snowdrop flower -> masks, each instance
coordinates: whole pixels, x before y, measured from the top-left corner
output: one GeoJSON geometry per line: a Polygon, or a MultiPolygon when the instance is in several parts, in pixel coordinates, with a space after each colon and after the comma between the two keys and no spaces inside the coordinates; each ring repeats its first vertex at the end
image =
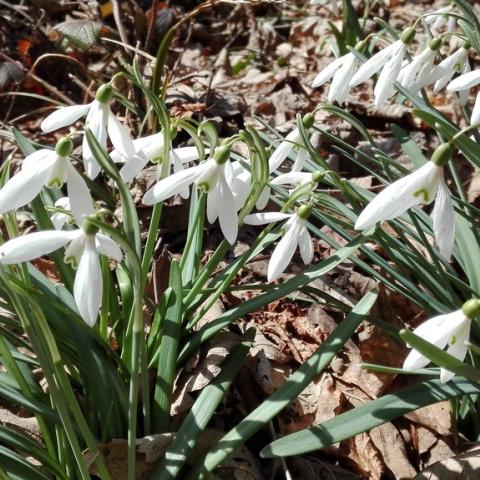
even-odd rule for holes
{"type": "MultiPolygon", "coordinates": [[[[157,163],[162,159],[164,144],[164,137],[162,132],[133,140],[133,146],[136,154],[132,157],[126,157],[119,151],[115,149],[109,154],[114,162],[124,162],[125,164],[120,170],[120,174],[125,182],[130,183],[142,171],[149,162],[157,163]]],[[[197,147],[181,147],[170,150],[169,166],[168,171],[170,171],[170,167],[173,166],[174,173],[184,169],[183,165],[199,158],[197,147]]],[[[187,197],[183,197],[188,199],[188,188],[187,191],[187,197]]]]}
{"type": "Polygon", "coordinates": [[[43,186],[51,187],[55,186],[60,187],[67,182],[67,191],[73,207],[77,214],[83,211],[83,203],[92,201],[89,190],[83,179],[72,165],[69,157],[73,149],[73,145],[70,139],[66,137],[58,141],[55,150],[45,149],[38,150],[26,157],[23,161],[21,170],[8,181],[0,191],[0,213],[19,208],[31,202],[40,192],[43,186]]]}
{"type": "MultiPolygon", "coordinates": [[[[468,301],[458,310],[451,313],[437,316],[428,320],[414,330],[413,333],[443,350],[448,344],[447,353],[461,361],[465,359],[468,348],[465,342],[469,341],[471,323],[472,319],[480,312],[480,300],[473,299],[468,301]]],[[[426,367],[431,361],[415,350],[412,350],[404,361],[403,369],[410,372],[426,367]]],[[[444,383],[449,381],[455,374],[444,368],[440,369],[440,380],[444,383]]]]}
{"type": "Polygon", "coordinates": [[[327,4],[329,4],[332,10],[332,12],[336,17],[339,13],[339,10],[337,0],[310,0],[310,4],[313,5],[320,5],[324,6],[327,4]]]}
{"type": "MultiPolygon", "coordinates": [[[[296,128],[289,133],[285,138],[276,148],[269,159],[269,169],[271,173],[278,169],[293,150],[295,146],[301,142],[301,134],[297,126],[296,128]]],[[[307,114],[303,119],[304,128],[308,129],[312,127],[314,123],[314,116],[311,114],[307,114]]],[[[305,149],[301,146],[300,151],[305,149]]]]}
{"type": "MultiPolygon", "coordinates": [[[[447,87],[447,91],[452,92],[468,92],[469,89],[479,84],[480,84],[480,70],[474,70],[463,74],[452,81],[447,87]]],[[[470,121],[470,124],[473,125],[480,123],[480,91],[476,98],[470,121]]]]}
{"type": "MultiPolygon", "coordinates": [[[[90,129],[102,148],[106,149],[107,132],[114,147],[124,156],[128,158],[134,157],[136,152],[129,134],[127,130],[110,110],[109,105],[113,95],[113,87],[109,84],[104,84],[97,90],[95,98],[91,103],[84,105],[78,105],[63,107],[58,109],[44,119],[41,125],[41,129],[47,133],[72,124],[86,114],[85,127],[90,129]]],[[[87,139],[84,135],[82,150],[85,170],[90,179],[94,179],[100,173],[100,168],[91,151],[87,139]]]]}
{"type": "Polygon", "coordinates": [[[412,60],[403,70],[401,76],[401,85],[411,90],[416,93],[422,88],[436,81],[436,74],[438,70],[433,68],[435,57],[442,42],[440,38],[435,38],[429,42],[428,47],[415,56],[414,56],[412,60]]]}
{"type": "Polygon", "coordinates": [[[395,92],[393,82],[397,80],[402,66],[407,49],[407,45],[413,40],[415,33],[414,27],[409,27],[402,33],[401,38],[368,59],[358,70],[349,83],[349,87],[354,87],[362,83],[367,80],[381,69],[381,71],[374,89],[375,105],[377,108],[383,105],[386,101],[395,92]]]}
{"type": "Polygon", "coordinates": [[[98,228],[91,223],[87,217],[81,221],[81,228],[73,231],[47,230],[21,236],[8,241],[0,246],[0,264],[7,265],[31,260],[48,254],[70,243],[65,252],[65,261],[70,263],[77,268],[74,285],[74,296],[80,315],[89,326],[94,326],[101,306],[103,285],[99,254],[105,255],[117,261],[121,261],[122,253],[119,246],[109,237],[98,232],[98,228]]]}
{"type": "Polygon", "coordinates": [[[455,7],[454,3],[444,7],[443,7],[432,12],[424,17],[424,21],[426,25],[430,26],[434,30],[438,30],[447,24],[447,31],[450,32],[454,31],[456,27],[456,17],[447,14],[454,12],[453,11],[455,7]]]}
{"type": "Polygon", "coordinates": [[[443,60],[435,69],[433,76],[437,79],[433,91],[438,92],[444,88],[451,80],[455,73],[464,71],[465,68],[468,62],[468,51],[470,47],[469,43],[465,41],[465,44],[443,60]]]}
{"type": "Polygon", "coordinates": [[[284,233],[282,238],[274,250],[268,266],[267,276],[268,282],[274,281],[284,272],[291,260],[298,245],[300,249],[301,257],[305,264],[309,264],[313,260],[314,252],[313,243],[307,228],[307,220],[311,213],[311,206],[302,205],[295,214],[290,214],[278,212],[257,213],[248,215],[244,218],[244,223],[251,225],[262,225],[283,220],[287,220],[283,228],[284,233]]]}
{"type": "Polygon", "coordinates": [[[207,218],[210,223],[214,223],[218,217],[221,230],[227,241],[233,245],[236,240],[238,232],[238,219],[237,210],[233,194],[226,178],[226,169],[231,170],[230,159],[230,148],[221,146],[216,149],[212,158],[196,166],[185,169],[161,180],[148,191],[143,198],[143,204],[150,205],[161,202],[182,191],[194,182],[201,189],[207,192],[207,218]]]}
{"type": "Polygon", "coordinates": [[[321,181],[324,176],[324,172],[320,171],[310,172],[304,172],[292,171],[278,176],[271,181],[272,185],[299,185],[316,184],[321,181]]]}
{"type": "MultiPolygon", "coordinates": [[[[340,105],[344,103],[349,93],[351,88],[349,84],[352,77],[359,68],[360,61],[354,53],[351,52],[333,61],[325,68],[317,74],[312,84],[312,89],[321,86],[333,77],[332,82],[327,97],[328,102],[338,102],[340,105]]],[[[357,45],[355,49],[359,50],[359,45],[357,45]]],[[[363,44],[365,42],[359,42],[363,44]]]]}
{"type": "Polygon", "coordinates": [[[432,215],[434,236],[441,255],[448,261],[453,251],[455,227],[453,206],[449,190],[444,179],[444,166],[449,160],[451,153],[451,146],[447,143],[439,146],[432,155],[432,159],[416,171],[394,182],[379,193],[367,206],[359,216],[355,224],[355,230],[364,230],[380,222],[396,218],[412,207],[430,203],[436,199],[432,215]]]}

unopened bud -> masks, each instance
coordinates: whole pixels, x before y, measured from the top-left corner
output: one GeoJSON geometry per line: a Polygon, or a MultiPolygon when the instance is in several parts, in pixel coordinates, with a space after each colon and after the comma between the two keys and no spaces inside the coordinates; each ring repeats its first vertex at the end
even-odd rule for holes
{"type": "Polygon", "coordinates": [[[303,117],[302,122],[305,128],[308,129],[312,127],[314,123],[315,119],[313,115],[310,112],[303,117]]]}
{"type": "Polygon", "coordinates": [[[72,153],[73,147],[73,143],[70,138],[66,137],[62,137],[57,143],[55,147],[55,151],[58,156],[63,157],[67,157],[72,153]]]}
{"type": "Polygon", "coordinates": [[[433,38],[429,43],[429,47],[432,51],[436,51],[441,47],[442,43],[442,39],[440,38],[433,38]]]}

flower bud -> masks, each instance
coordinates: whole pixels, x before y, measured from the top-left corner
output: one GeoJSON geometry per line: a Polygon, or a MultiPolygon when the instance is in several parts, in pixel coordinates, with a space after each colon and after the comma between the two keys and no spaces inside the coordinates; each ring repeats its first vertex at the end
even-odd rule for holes
{"type": "Polygon", "coordinates": [[[463,313],[467,318],[472,319],[480,313],[480,300],[478,299],[471,299],[464,303],[461,309],[463,313]]]}
{"type": "Polygon", "coordinates": [[[229,147],[222,145],[215,149],[215,151],[213,155],[213,159],[215,160],[218,165],[222,165],[226,163],[229,160],[231,151],[229,147]]]}
{"type": "Polygon", "coordinates": [[[453,149],[453,147],[449,142],[443,143],[438,146],[435,150],[432,155],[431,160],[434,164],[440,167],[444,167],[448,162],[450,160],[453,149]]]}
{"type": "Polygon", "coordinates": [[[310,112],[303,117],[302,122],[305,128],[308,129],[312,127],[314,123],[315,119],[313,115],[310,112]]]}
{"type": "Polygon", "coordinates": [[[297,216],[302,219],[305,220],[307,220],[311,214],[312,213],[312,209],[310,206],[306,205],[302,205],[298,210],[297,212],[297,216]]]}
{"type": "Polygon", "coordinates": [[[82,227],[86,235],[95,235],[99,230],[99,228],[91,222],[91,220],[87,217],[84,221],[82,225],[82,227]]]}
{"type": "Polygon", "coordinates": [[[69,137],[62,137],[57,143],[55,147],[55,151],[58,156],[63,157],[67,157],[72,153],[73,147],[73,143],[69,137]]]}
{"type": "Polygon", "coordinates": [[[403,43],[407,45],[411,43],[413,41],[416,32],[414,27],[407,27],[402,33],[400,37],[400,39],[403,43]]]}
{"type": "Polygon", "coordinates": [[[96,100],[102,103],[106,103],[110,102],[110,101],[113,96],[113,88],[111,84],[107,83],[99,87],[97,91],[95,96],[96,100]]]}
{"type": "Polygon", "coordinates": [[[437,37],[437,38],[432,39],[429,43],[429,47],[432,51],[436,51],[441,47],[442,43],[442,39],[437,37]]]}

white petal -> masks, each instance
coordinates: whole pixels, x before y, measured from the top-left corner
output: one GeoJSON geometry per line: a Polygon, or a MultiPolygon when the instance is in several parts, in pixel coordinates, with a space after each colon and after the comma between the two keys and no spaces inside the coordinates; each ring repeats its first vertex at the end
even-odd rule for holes
{"type": "Polygon", "coordinates": [[[472,111],[470,122],[471,125],[476,125],[480,123],[480,92],[477,94],[473,110],[472,111]]]}
{"type": "Polygon", "coordinates": [[[23,169],[9,180],[0,191],[0,213],[1,213],[24,206],[31,201],[38,195],[49,176],[50,171],[56,160],[56,156],[54,152],[50,152],[51,154],[44,157],[34,165],[23,169]]]}
{"type": "Polygon", "coordinates": [[[212,191],[208,193],[207,198],[207,219],[210,224],[212,224],[217,220],[218,216],[218,208],[219,204],[218,191],[218,185],[212,191]]]}
{"type": "Polygon", "coordinates": [[[146,205],[152,205],[163,201],[178,193],[183,188],[194,182],[202,172],[205,164],[200,164],[200,165],[186,169],[182,171],[169,176],[161,180],[143,196],[143,203],[146,205]]]}
{"type": "Polygon", "coordinates": [[[305,225],[301,230],[299,234],[299,239],[298,241],[300,249],[300,252],[302,259],[306,265],[310,264],[312,262],[314,255],[314,251],[312,239],[308,230],[305,225]]]}
{"type": "Polygon", "coordinates": [[[314,79],[312,84],[312,88],[316,88],[322,85],[330,79],[335,73],[343,64],[346,56],[344,56],[335,60],[328,65],[318,73],[314,79]]]}
{"type": "MultiPolygon", "coordinates": [[[[466,89],[458,91],[459,100],[461,105],[464,106],[468,103],[469,91],[469,89],[466,89]]],[[[463,73],[467,73],[471,70],[471,66],[467,56],[463,70],[463,73]]]]}
{"type": "Polygon", "coordinates": [[[438,92],[446,86],[449,82],[454,74],[456,70],[456,66],[464,64],[468,53],[466,49],[462,47],[446,58],[435,68],[438,79],[434,87],[434,91],[438,92]]]}
{"type": "Polygon", "coordinates": [[[298,152],[297,157],[292,168],[292,171],[296,171],[300,172],[304,167],[304,166],[308,159],[310,159],[310,155],[307,149],[303,148],[300,148],[298,152]]]}
{"type": "Polygon", "coordinates": [[[402,42],[397,46],[399,47],[392,52],[392,56],[386,63],[379,76],[374,90],[375,100],[375,105],[377,108],[383,105],[388,98],[394,93],[393,82],[396,81],[401,69],[404,55],[407,47],[402,42]]]}
{"type": "Polygon", "coordinates": [[[86,216],[94,215],[94,206],[89,189],[85,182],[81,176],[69,162],[67,165],[67,189],[70,209],[78,225],[81,225],[86,216]]]}
{"type": "Polygon", "coordinates": [[[87,238],[83,230],[78,230],[78,235],[70,243],[66,249],[64,253],[64,262],[71,264],[72,267],[76,269],[78,267],[81,257],[82,256],[87,238]]]}
{"type": "Polygon", "coordinates": [[[475,71],[468,72],[458,77],[451,82],[447,87],[447,91],[451,92],[455,91],[459,91],[463,90],[468,89],[480,83],[480,70],[473,70],[475,71]]]}
{"type": "Polygon", "coordinates": [[[96,322],[102,299],[103,282],[99,258],[95,248],[95,240],[93,236],[88,236],[83,253],[80,260],[74,283],[74,297],[81,316],[89,326],[93,326],[96,322]]]}
{"type": "Polygon", "coordinates": [[[232,245],[235,243],[238,233],[238,219],[234,197],[225,179],[224,175],[220,175],[218,186],[218,211],[220,227],[224,236],[228,242],[232,245]]]}
{"type": "Polygon", "coordinates": [[[196,185],[209,191],[213,189],[217,184],[219,178],[222,172],[224,172],[226,165],[220,165],[212,158],[201,164],[202,168],[200,173],[195,181],[196,185]]]}
{"type": "Polygon", "coordinates": [[[21,236],[8,241],[0,246],[0,264],[12,264],[31,260],[48,254],[62,247],[77,236],[79,231],[61,231],[53,230],[51,231],[45,231],[37,232],[21,236]]]}
{"type": "Polygon", "coordinates": [[[55,229],[57,230],[61,230],[69,218],[69,216],[65,213],[59,212],[55,212],[50,218],[55,229]]]}
{"type": "MultiPolygon", "coordinates": [[[[106,151],[106,138],[107,132],[106,130],[108,119],[109,110],[108,105],[101,103],[95,100],[92,103],[86,119],[85,127],[90,129],[101,147],[106,151]]],[[[87,176],[92,180],[96,178],[100,171],[100,167],[93,155],[87,142],[86,135],[83,139],[82,149],[84,165],[87,176]]]]}
{"type": "MultiPolygon", "coordinates": [[[[181,160],[174,150],[171,150],[170,155],[170,163],[174,165],[173,166],[174,172],[178,172],[184,170],[184,168],[183,164],[181,160]]],[[[189,188],[190,187],[186,186],[181,190],[180,189],[179,194],[182,198],[187,199],[189,196],[189,188]]]]}
{"type": "Polygon", "coordinates": [[[97,252],[105,256],[112,258],[118,262],[122,260],[123,256],[122,252],[118,244],[114,240],[107,236],[98,232],[95,237],[95,247],[97,252]]]}
{"type": "Polygon", "coordinates": [[[52,163],[57,157],[57,156],[54,150],[46,149],[39,149],[25,157],[21,164],[21,169],[28,169],[33,168],[35,169],[38,165],[40,163],[46,158],[52,158],[52,163]]]}
{"type": "Polygon", "coordinates": [[[438,189],[432,214],[433,222],[433,230],[436,242],[443,258],[448,261],[453,253],[455,230],[454,210],[449,190],[444,181],[441,181],[438,189]]]}
{"type": "Polygon", "coordinates": [[[338,71],[334,75],[328,95],[328,101],[331,102],[336,101],[340,104],[343,104],[349,94],[350,88],[349,83],[359,66],[359,62],[353,53],[351,53],[345,56],[345,62],[338,71]]]}
{"type": "MultiPolygon", "coordinates": [[[[181,148],[176,148],[172,151],[178,156],[182,163],[188,163],[199,159],[199,153],[196,147],[179,147],[181,148]]],[[[206,153],[208,153],[210,149],[206,149],[206,153]]]]}
{"type": "Polygon", "coordinates": [[[263,225],[274,222],[285,220],[293,216],[290,214],[279,212],[264,212],[252,214],[245,216],[244,221],[245,224],[253,225],[257,226],[259,225],[263,225]]]}
{"type": "Polygon", "coordinates": [[[137,175],[143,170],[148,163],[149,160],[147,156],[141,152],[139,152],[134,156],[128,159],[124,166],[120,169],[120,173],[123,180],[127,183],[132,182],[137,175]]]}
{"type": "Polygon", "coordinates": [[[112,143],[115,148],[120,154],[128,159],[134,157],[136,152],[132,140],[128,131],[121,123],[109,109],[108,114],[107,128],[109,137],[112,143]]]}
{"type": "Polygon", "coordinates": [[[77,105],[62,107],[58,109],[46,117],[41,124],[41,128],[43,132],[47,133],[64,127],[70,125],[83,116],[87,114],[91,104],[84,105],[77,105]]]}
{"type": "Polygon", "coordinates": [[[443,168],[437,166],[432,162],[428,162],[416,171],[398,180],[387,187],[374,198],[361,213],[358,218],[355,225],[355,230],[363,230],[373,225],[378,222],[393,219],[405,212],[408,208],[425,203],[429,203],[433,200],[440,181],[443,177],[443,168]],[[428,193],[427,198],[420,192],[428,193]]]}
{"type": "Polygon", "coordinates": [[[255,205],[258,210],[263,210],[267,205],[269,201],[270,197],[271,190],[269,186],[268,185],[263,188],[263,189],[258,198],[255,205]]]}
{"type": "MultiPolygon", "coordinates": [[[[299,221],[294,221],[288,230],[284,235],[278,244],[273,253],[268,266],[267,278],[269,282],[275,281],[282,272],[287,268],[293,256],[297,246],[299,237],[298,236],[301,226],[302,226],[299,221]]],[[[294,220],[298,220],[298,216],[297,218],[294,220]]]]}
{"type": "MultiPolygon", "coordinates": [[[[446,352],[461,361],[464,361],[468,348],[465,342],[469,342],[470,332],[470,322],[467,318],[459,331],[457,331],[455,337],[451,342],[446,352]]],[[[440,379],[444,384],[451,379],[455,374],[441,367],[440,379]]]]}
{"type": "Polygon", "coordinates": [[[297,143],[300,141],[301,137],[300,133],[296,127],[295,129],[286,136],[284,141],[279,144],[271,156],[269,160],[269,168],[270,172],[277,170],[288,156],[294,147],[296,142],[297,143]]]}
{"type": "Polygon", "coordinates": [[[392,52],[398,49],[399,43],[403,43],[400,40],[393,43],[386,48],[380,51],[376,54],[371,57],[362,65],[350,81],[349,86],[354,87],[367,80],[385,65],[386,62],[391,58],[392,52]]]}
{"type": "Polygon", "coordinates": [[[137,153],[141,152],[151,161],[161,156],[163,151],[164,141],[164,137],[163,132],[161,132],[145,137],[139,138],[133,141],[134,147],[137,153]]]}
{"type": "Polygon", "coordinates": [[[312,179],[312,174],[307,172],[291,171],[293,172],[286,173],[278,176],[271,181],[271,185],[300,184],[304,184],[310,182],[312,179]]]}

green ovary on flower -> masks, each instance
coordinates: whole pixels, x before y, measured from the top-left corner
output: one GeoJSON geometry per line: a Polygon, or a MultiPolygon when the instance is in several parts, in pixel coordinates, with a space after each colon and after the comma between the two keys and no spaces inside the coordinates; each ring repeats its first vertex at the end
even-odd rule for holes
{"type": "Polygon", "coordinates": [[[414,192],[414,197],[418,197],[422,196],[423,198],[423,203],[429,203],[430,201],[430,196],[428,191],[426,188],[422,188],[414,192]]]}

